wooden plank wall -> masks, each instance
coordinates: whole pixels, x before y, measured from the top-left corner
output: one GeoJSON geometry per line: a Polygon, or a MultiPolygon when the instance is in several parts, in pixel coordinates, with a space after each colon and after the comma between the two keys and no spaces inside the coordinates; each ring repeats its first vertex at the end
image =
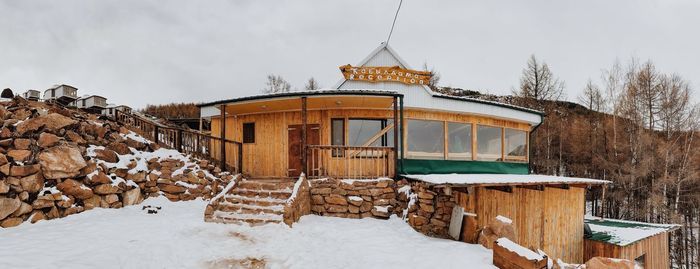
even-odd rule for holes
{"type": "MultiPolygon", "coordinates": [[[[242,142],[242,123],[255,122],[256,140],[252,143],[243,145],[243,172],[258,177],[286,177],[288,165],[287,153],[288,149],[287,126],[293,124],[301,124],[301,114],[298,110],[293,112],[280,112],[262,113],[233,116],[228,116],[226,120],[226,138],[242,142]]],[[[389,109],[337,109],[333,110],[308,110],[308,124],[321,124],[320,140],[322,145],[330,145],[331,119],[336,118],[362,118],[393,119],[393,111],[389,109]]],[[[404,114],[406,119],[424,119],[483,124],[513,128],[524,130],[529,130],[529,125],[525,123],[512,122],[486,117],[433,111],[405,110],[404,114]]],[[[211,122],[211,134],[217,138],[220,133],[220,117],[214,116],[211,122]]],[[[346,164],[336,162],[331,164],[329,158],[327,167],[337,167],[333,169],[344,169],[346,164]]],[[[237,160],[231,155],[235,151],[227,147],[227,161],[237,160]]],[[[213,145],[211,152],[212,156],[219,156],[219,146],[213,145]]],[[[370,164],[371,160],[365,160],[367,165],[363,165],[363,169],[375,169],[370,164]]],[[[393,169],[393,162],[391,162],[391,169],[393,169]]]]}
{"type": "Polygon", "coordinates": [[[639,241],[624,247],[586,239],[585,242],[585,260],[595,257],[606,257],[633,260],[645,254],[645,268],[670,268],[668,241],[668,233],[663,233],[639,241]]]}
{"type": "MultiPolygon", "coordinates": [[[[457,203],[468,212],[477,214],[476,225],[479,229],[485,227],[499,215],[510,218],[515,226],[517,243],[529,248],[544,250],[551,258],[559,259],[571,263],[582,263],[584,258],[583,225],[585,189],[573,187],[569,189],[563,189],[547,187],[542,191],[524,188],[514,187],[512,193],[481,187],[477,187],[469,194],[457,192],[457,203]]],[[[465,234],[464,242],[474,242],[475,234],[465,234]]]]}

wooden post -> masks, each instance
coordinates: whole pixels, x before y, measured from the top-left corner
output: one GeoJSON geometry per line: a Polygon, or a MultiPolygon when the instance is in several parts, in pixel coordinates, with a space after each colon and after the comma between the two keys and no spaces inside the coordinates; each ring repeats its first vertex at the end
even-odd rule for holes
{"type": "Polygon", "coordinates": [[[242,161],[243,155],[243,144],[241,143],[237,143],[238,147],[238,156],[237,165],[238,173],[241,173],[242,175],[243,169],[243,159],[242,161]]]}
{"type": "Polygon", "coordinates": [[[603,184],[602,187],[602,192],[600,216],[601,217],[605,218],[605,197],[607,185],[605,184],[603,184]]]}
{"type": "Polygon", "coordinates": [[[115,108],[114,111],[114,117],[116,122],[120,122],[119,120],[119,116],[118,111],[119,113],[118,109],[115,108]]]}
{"type": "Polygon", "coordinates": [[[308,171],[307,162],[307,147],[306,149],[307,143],[307,96],[306,98],[305,96],[301,98],[301,105],[302,127],[302,139],[301,143],[302,163],[302,172],[306,175],[308,171]]]}
{"type": "Polygon", "coordinates": [[[401,150],[400,148],[401,154],[400,158],[401,160],[401,170],[403,170],[403,159],[405,158],[404,154],[405,150],[405,143],[404,145],[405,138],[404,136],[405,132],[404,128],[405,124],[404,114],[403,97],[404,96],[400,96],[399,98],[399,102],[400,122],[400,136],[401,150]]]}
{"type": "Polygon", "coordinates": [[[177,133],[176,142],[176,148],[178,152],[182,152],[182,143],[183,139],[182,138],[183,134],[183,130],[182,129],[178,129],[177,133]]]}
{"type": "Polygon", "coordinates": [[[158,137],[159,139],[158,131],[159,133],[158,126],[158,125],[151,123],[153,126],[153,140],[156,144],[160,144],[159,140],[158,137]]]}
{"type": "Polygon", "coordinates": [[[394,167],[395,165],[394,174],[395,172],[394,179],[398,181],[399,167],[399,151],[398,153],[399,145],[399,126],[398,103],[398,97],[394,96],[393,101],[393,113],[394,125],[393,129],[394,133],[394,167]]]}
{"type": "Polygon", "coordinates": [[[226,164],[226,149],[225,144],[226,122],[226,106],[227,105],[223,104],[220,107],[220,154],[221,168],[223,171],[227,171],[226,164]]]}

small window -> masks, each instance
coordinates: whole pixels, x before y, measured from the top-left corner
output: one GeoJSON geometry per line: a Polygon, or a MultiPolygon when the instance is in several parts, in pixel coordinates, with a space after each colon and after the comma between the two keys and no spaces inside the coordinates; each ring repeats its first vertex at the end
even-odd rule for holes
{"type": "Polygon", "coordinates": [[[408,120],[407,137],[408,150],[407,153],[408,157],[412,158],[431,159],[444,159],[444,122],[440,121],[424,120],[408,120]]]}
{"type": "Polygon", "coordinates": [[[345,123],[344,119],[332,119],[331,126],[332,126],[331,133],[331,145],[340,146],[345,145],[344,130],[345,126],[344,128],[345,123]]]}
{"type": "Polygon", "coordinates": [[[255,143],[255,123],[243,123],[243,143],[255,143]]]}
{"type": "Polygon", "coordinates": [[[472,131],[471,124],[450,122],[448,124],[448,158],[458,160],[472,160],[472,131]]]}
{"type": "Polygon", "coordinates": [[[527,132],[519,130],[505,128],[505,141],[504,139],[505,146],[505,157],[507,161],[527,162],[527,132]]]}
{"type": "Polygon", "coordinates": [[[495,127],[479,125],[477,128],[477,159],[485,161],[502,161],[502,128],[498,127],[495,127]]]}

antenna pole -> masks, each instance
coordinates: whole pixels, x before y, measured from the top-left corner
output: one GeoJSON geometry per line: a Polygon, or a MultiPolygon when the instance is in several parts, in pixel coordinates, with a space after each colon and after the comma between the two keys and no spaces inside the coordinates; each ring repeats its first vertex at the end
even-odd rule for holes
{"type": "Polygon", "coordinates": [[[393,32],[396,20],[397,20],[398,14],[401,7],[401,5],[403,0],[400,0],[399,6],[398,7],[396,11],[394,19],[392,23],[391,29],[390,31],[387,39],[386,42],[387,46],[389,43],[389,41],[393,32]]]}

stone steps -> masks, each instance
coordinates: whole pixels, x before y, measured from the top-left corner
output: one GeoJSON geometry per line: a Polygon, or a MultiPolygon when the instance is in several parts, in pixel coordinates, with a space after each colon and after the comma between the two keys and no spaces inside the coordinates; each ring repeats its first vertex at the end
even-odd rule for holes
{"type": "Polygon", "coordinates": [[[295,183],[285,180],[244,180],[237,183],[235,187],[223,196],[223,197],[215,206],[213,213],[208,221],[224,223],[237,223],[235,224],[247,223],[251,225],[260,225],[270,223],[279,223],[283,221],[284,209],[287,204],[287,201],[292,194],[292,189],[295,183]]]}

